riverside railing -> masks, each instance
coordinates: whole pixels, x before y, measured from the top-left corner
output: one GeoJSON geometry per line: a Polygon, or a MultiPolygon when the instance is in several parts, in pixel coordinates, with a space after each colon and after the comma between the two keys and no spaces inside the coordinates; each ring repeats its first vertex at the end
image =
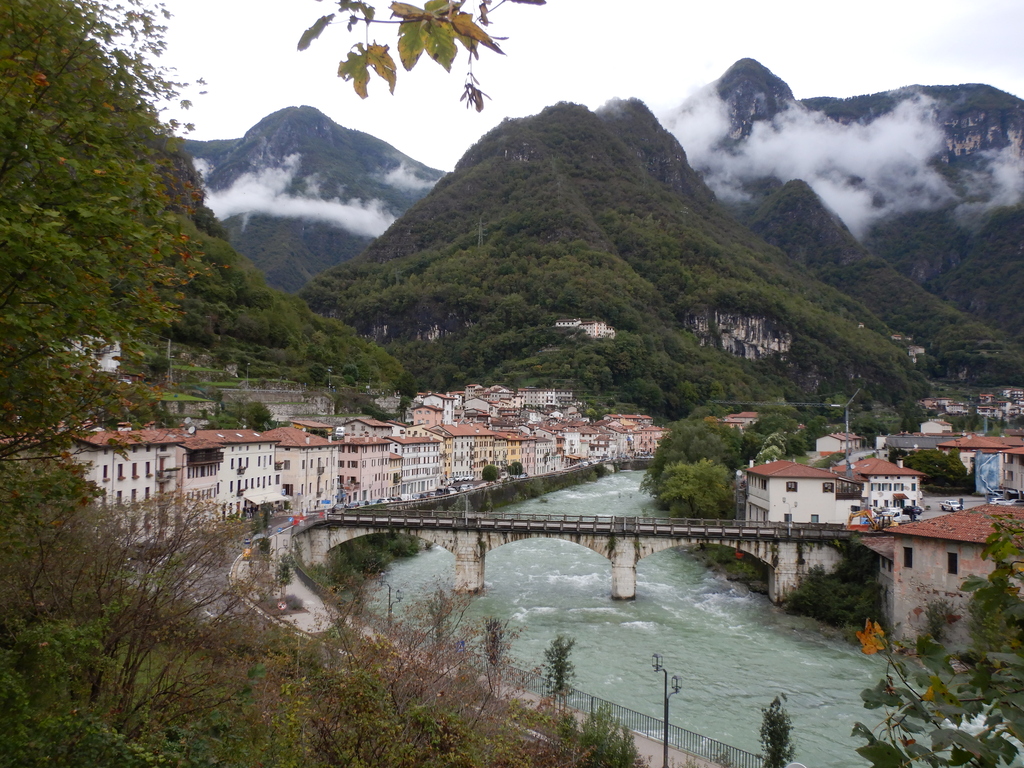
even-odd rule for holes
{"type": "MultiPolygon", "coordinates": [[[[669,745],[688,753],[731,768],[762,768],[763,760],[760,756],[687,730],[669,723],[669,745]]],[[[593,713],[604,706],[616,720],[634,732],[640,733],[658,742],[664,739],[664,720],[632,710],[574,688],[569,688],[564,699],[566,705],[581,712],[593,713]]],[[[541,695],[549,695],[549,687],[543,676],[537,672],[506,666],[504,670],[504,682],[514,687],[541,695]]]]}

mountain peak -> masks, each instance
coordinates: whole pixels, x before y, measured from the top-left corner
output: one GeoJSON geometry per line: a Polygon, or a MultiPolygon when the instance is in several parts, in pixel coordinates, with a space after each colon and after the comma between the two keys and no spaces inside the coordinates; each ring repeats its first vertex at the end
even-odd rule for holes
{"type": "Polygon", "coordinates": [[[733,64],[714,84],[716,91],[728,107],[731,126],[730,137],[734,139],[746,138],[751,132],[755,121],[770,120],[796,100],[788,84],[754,59],[744,58],[733,64]]]}

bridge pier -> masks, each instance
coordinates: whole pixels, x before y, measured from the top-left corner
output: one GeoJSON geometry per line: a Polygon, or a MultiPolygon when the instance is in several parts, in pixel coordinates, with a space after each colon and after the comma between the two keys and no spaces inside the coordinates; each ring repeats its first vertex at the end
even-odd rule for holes
{"type": "Polygon", "coordinates": [[[455,556],[455,575],[454,592],[461,594],[476,594],[484,591],[485,577],[485,546],[476,536],[465,532],[460,532],[456,535],[455,556]]]}
{"type": "Polygon", "coordinates": [[[627,539],[621,542],[611,554],[610,558],[612,566],[612,599],[621,600],[635,600],[636,584],[637,550],[632,540],[627,539]]]}

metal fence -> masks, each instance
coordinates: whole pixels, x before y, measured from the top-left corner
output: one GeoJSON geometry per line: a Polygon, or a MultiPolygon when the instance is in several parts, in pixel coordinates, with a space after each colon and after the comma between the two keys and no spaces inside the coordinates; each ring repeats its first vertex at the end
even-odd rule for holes
{"type": "MultiPolygon", "coordinates": [[[[763,760],[760,756],[670,724],[668,737],[670,746],[729,768],[762,768],[763,760]]],[[[660,742],[664,737],[664,721],[592,695],[571,687],[565,697],[565,705],[583,712],[592,713],[605,706],[617,720],[631,730],[642,734],[660,742]]],[[[543,676],[537,672],[506,666],[503,679],[512,686],[541,695],[549,695],[549,686],[543,676]]]]}

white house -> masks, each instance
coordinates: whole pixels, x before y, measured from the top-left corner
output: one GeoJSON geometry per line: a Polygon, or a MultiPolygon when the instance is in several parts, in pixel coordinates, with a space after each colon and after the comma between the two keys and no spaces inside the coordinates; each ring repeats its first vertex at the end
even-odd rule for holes
{"type": "Polygon", "coordinates": [[[856,480],[848,480],[828,471],[789,461],[776,461],[746,469],[747,495],[745,509],[746,519],[804,523],[847,523],[850,512],[860,507],[861,483],[856,480]]]}
{"type": "MultiPolygon", "coordinates": [[[[895,464],[878,458],[866,458],[852,464],[853,476],[863,483],[864,493],[863,503],[866,507],[875,508],[921,506],[923,492],[921,486],[925,473],[902,466],[902,460],[895,464]]],[[[837,474],[845,474],[845,464],[834,469],[837,474]]]]}
{"type": "Polygon", "coordinates": [[[277,440],[265,437],[262,433],[245,429],[224,429],[220,430],[201,430],[195,433],[199,437],[223,445],[223,460],[219,466],[217,500],[223,514],[253,514],[262,504],[267,503],[278,509],[282,509],[284,500],[280,483],[280,472],[275,469],[275,453],[277,440]]]}
{"type": "Polygon", "coordinates": [[[439,487],[442,473],[441,452],[442,440],[421,436],[388,438],[393,445],[392,451],[402,457],[401,468],[401,478],[399,486],[399,494],[404,497],[413,494],[432,492],[439,487]]]}

